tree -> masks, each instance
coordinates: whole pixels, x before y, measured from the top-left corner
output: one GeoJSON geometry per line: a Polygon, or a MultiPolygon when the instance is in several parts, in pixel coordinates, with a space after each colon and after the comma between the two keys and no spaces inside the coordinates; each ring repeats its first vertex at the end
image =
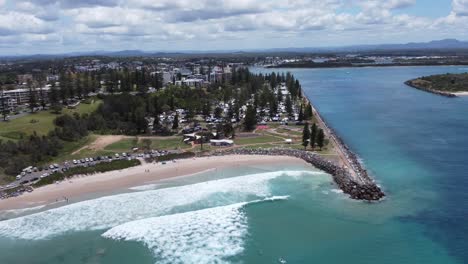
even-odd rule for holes
{"type": "Polygon", "coordinates": [[[324,137],[325,137],[323,129],[319,129],[317,137],[317,143],[320,148],[321,151],[324,145],[324,137]]]}
{"type": "Polygon", "coordinates": [[[310,145],[312,149],[312,151],[315,147],[317,136],[317,127],[315,123],[313,123],[312,126],[310,136],[310,145]]]}
{"type": "Polygon", "coordinates": [[[223,109],[219,107],[216,107],[214,113],[214,117],[217,118],[221,118],[223,111],[223,109]]]}
{"type": "Polygon", "coordinates": [[[307,122],[304,126],[302,138],[302,144],[304,147],[305,150],[309,144],[310,138],[310,134],[309,125],[307,122]]]}
{"type": "Polygon", "coordinates": [[[289,95],[287,95],[285,105],[287,113],[291,116],[293,111],[292,108],[292,103],[291,96],[289,95]]]}
{"type": "Polygon", "coordinates": [[[153,126],[153,130],[156,130],[160,128],[160,119],[159,115],[156,114],[154,117],[153,126]]]}
{"type": "Polygon", "coordinates": [[[256,111],[254,107],[250,105],[247,108],[244,123],[245,129],[248,131],[250,131],[254,129],[257,123],[256,115],[256,111]]]}
{"type": "Polygon", "coordinates": [[[34,113],[34,110],[37,105],[37,103],[35,89],[31,87],[29,89],[29,107],[32,113],[34,113]]]}
{"type": "Polygon", "coordinates": [[[304,112],[304,118],[305,120],[309,120],[311,119],[313,115],[312,108],[310,104],[311,103],[308,103],[304,112]]]}
{"type": "Polygon", "coordinates": [[[206,101],[203,105],[202,109],[202,113],[205,118],[209,116],[210,116],[211,108],[209,101],[206,101]]]}
{"type": "Polygon", "coordinates": [[[180,115],[176,114],[173,121],[172,129],[176,130],[177,128],[178,130],[179,122],[179,116],[180,115]]]}
{"type": "Polygon", "coordinates": [[[303,121],[304,119],[303,105],[301,103],[301,105],[298,117],[298,121],[303,121]]]}

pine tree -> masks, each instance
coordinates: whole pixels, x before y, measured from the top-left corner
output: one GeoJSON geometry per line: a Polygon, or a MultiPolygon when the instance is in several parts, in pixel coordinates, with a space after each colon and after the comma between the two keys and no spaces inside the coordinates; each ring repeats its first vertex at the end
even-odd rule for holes
{"type": "Polygon", "coordinates": [[[176,130],[177,128],[178,130],[179,122],[179,116],[180,115],[176,114],[173,121],[172,129],[176,130]]]}
{"type": "Polygon", "coordinates": [[[304,112],[304,118],[305,120],[309,120],[311,119],[313,114],[312,112],[312,108],[310,104],[311,103],[308,103],[304,112]]]}
{"type": "Polygon", "coordinates": [[[324,137],[325,137],[323,129],[319,129],[317,137],[317,143],[320,148],[321,151],[324,145],[324,137]]]}
{"type": "Polygon", "coordinates": [[[299,112],[298,121],[302,122],[304,119],[303,105],[301,104],[300,110],[299,112]]]}
{"type": "Polygon", "coordinates": [[[31,87],[29,89],[29,107],[32,113],[34,113],[34,110],[37,105],[36,95],[35,90],[35,88],[31,87]]]}
{"type": "Polygon", "coordinates": [[[291,116],[293,111],[292,108],[292,104],[291,97],[288,95],[286,98],[286,109],[287,113],[291,116]]]}
{"type": "Polygon", "coordinates": [[[310,137],[310,145],[312,149],[312,151],[315,147],[317,136],[317,127],[315,123],[312,124],[312,125],[310,137]]]}
{"type": "Polygon", "coordinates": [[[309,144],[310,138],[310,134],[309,125],[307,122],[304,126],[303,132],[302,143],[303,147],[304,145],[304,149],[306,149],[309,144]]]}
{"type": "Polygon", "coordinates": [[[254,129],[257,123],[256,116],[256,111],[254,107],[250,105],[247,108],[244,123],[245,129],[248,131],[250,131],[254,129]]]}

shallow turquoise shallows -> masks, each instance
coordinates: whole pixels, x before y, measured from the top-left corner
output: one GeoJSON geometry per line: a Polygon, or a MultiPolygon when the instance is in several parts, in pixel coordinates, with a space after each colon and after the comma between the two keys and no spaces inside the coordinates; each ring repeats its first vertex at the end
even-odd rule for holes
{"type": "MultiPolygon", "coordinates": [[[[468,263],[468,137],[468,98],[446,98],[422,92],[404,85],[403,81],[420,76],[450,72],[466,72],[468,68],[458,67],[384,67],[378,68],[311,69],[289,70],[300,80],[304,90],[327,121],[359,156],[388,195],[385,201],[377,204],[369,204],[350,200],[334,186],[329,175],[306,166],[279,164],[272,166],[237,167],[125,190],[99,198],[85,200],[61,207],[50,206],[28,210],[3,212],[0,224],[0,263],[349,263],[417,263],[468,263]]],[[[256,68],[255,72],[268,72],[272,70],[256,68]]]]}

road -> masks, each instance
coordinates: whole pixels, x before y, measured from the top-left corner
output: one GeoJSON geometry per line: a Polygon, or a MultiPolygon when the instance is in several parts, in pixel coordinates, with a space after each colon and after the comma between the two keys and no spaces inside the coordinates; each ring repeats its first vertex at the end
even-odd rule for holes
{"type": "Polygon", "coordinates": [[[110,159],[107,157],[103,159],[97,160],[93,156],[93,161],[86,162],[85,160],[86,159],[81,159],[85,162],[81,162],[79,164],[75,164],[71,161],[67,161],[56,165],[59,165],[52,169],[48,167],[47,170],[38,171],[30,173],[26,173],[22,178],[11,183],[6,186],[10,187],[3,186],[7,189],[14,188],[22,184],[28,185],[40,179],[41,175],[46,174],[44,173],[50,174],[56,171],[62,171],[65,169],[69,169],[74,167],[83,166],[93,166],[99,163],[113,161],[111,160],[126,159],[130,158],[132,159],[143,158],[147,155],[166,155],[169,151],[158,151],[152,150],[151,154],[135,153],[126,154],[126,157],[120,154],[118,158],[114,156],[110,159]]]}

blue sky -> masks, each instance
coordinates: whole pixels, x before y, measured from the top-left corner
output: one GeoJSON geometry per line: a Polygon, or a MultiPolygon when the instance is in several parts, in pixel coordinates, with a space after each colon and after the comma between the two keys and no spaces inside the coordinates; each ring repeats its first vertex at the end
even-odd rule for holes
{"type": "Polygon", "coordinates": [[[315,47],[363,44],[420,42],[447,38],[468,39],[468,0],[222,0],[34,0],[0,0],[0,54],[7,55],[42,53],[58,53],[80,51],[137,49],[153,51],[251,49],[292,47],[315,47]]]}

